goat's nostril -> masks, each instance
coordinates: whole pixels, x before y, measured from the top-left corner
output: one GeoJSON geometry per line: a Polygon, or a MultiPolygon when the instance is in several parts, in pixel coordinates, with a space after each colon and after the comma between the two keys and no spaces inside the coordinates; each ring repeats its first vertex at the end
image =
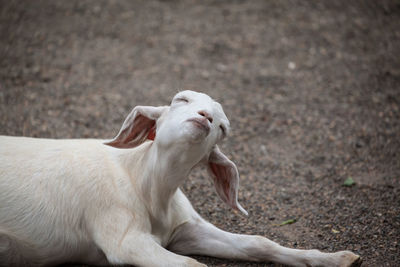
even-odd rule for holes
{"type": "Polygon", "coordinates": [[[210,123],[214,122],[213,121],[213,119],[207,112],[203,111],[199,111],[198,114],[202,116],[207,118],[210,123]]]}

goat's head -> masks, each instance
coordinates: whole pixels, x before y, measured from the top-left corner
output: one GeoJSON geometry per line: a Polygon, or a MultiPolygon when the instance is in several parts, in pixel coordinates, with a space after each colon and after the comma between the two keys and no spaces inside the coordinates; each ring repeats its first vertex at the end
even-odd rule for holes
{"type": "Polygon", "coordinates": [[[180,153],[188,155],[193,159],[193,166],[199,163],[205,163],[216,188],[216,191],[223,201],[233,208],[247,214],[237,201],[237,195],[239,183],[239,176],[236,165],[226,157],[218,148],[217,143],[223,139],[228,133],[229,129],[229,122],[220,104],[211,99],[208,95],[191,91],[182,91],[175,96],[172,101],[170,106],[153,107],[149,106],[138,106],[133,109],[126,119],[118,135],[111,141],[105,144],[118,148],[134,148],[149,139],[154,141],[156,145],[166,148],[177,149],[180,153]]]}

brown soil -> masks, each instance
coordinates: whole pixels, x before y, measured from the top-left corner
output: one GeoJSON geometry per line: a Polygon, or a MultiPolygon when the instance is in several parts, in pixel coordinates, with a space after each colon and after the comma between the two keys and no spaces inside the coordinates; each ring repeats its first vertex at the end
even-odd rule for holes
{"type": "MultiPolygon", "coordinates": [[[[204,171],[198,169],[182,187],[201,215],[216,225],[228,231],[263,235],[285,246],[328,251],[351,250],[364,257],[363,266],[400,266],[400,1],[238,1],[22,1],[0,0],[0,134],[58,138],[110,138],[115,135],[128,112],[136,105],[165,105],[179,89],[191,89],[205,92],[222,103],[232,125],[232,134],[221,148],[237,164],[241,175],[240,202],[249,212],[249,217],[238,216],[225,207],[217,197],[204,171]],[[351,176],[357,184],[346,188],[342,183],[351,176]],[[279,223],[291,218],[298,219],[296,223],[279,227],[279,223]]],[[[197,257],[202,262],[212,266],[266,266],[261,264],[197,257]]]]}

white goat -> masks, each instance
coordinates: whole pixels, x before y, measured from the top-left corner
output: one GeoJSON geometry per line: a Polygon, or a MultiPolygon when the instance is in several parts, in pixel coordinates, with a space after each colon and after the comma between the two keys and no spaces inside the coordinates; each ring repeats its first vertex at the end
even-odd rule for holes
{"type": "Polygon", "coordinates": [[[220,104],[204,94],[191,91],[182,91],[175,96],[170,106],[155,107],[147,106],[136,106],[126,119],[119,133],[112,141],[96,140],[54,140],[4,136],[0,138],[0,266],[46,266],[69,262],[77,262],[100,265],[109,264],[130,264],[140,266],[206,266],[185,255],[194,254],[253,261],[271,261],[296,266],[355,266],[361,263],[360,257],[348,251],[333,253],[323,253],[317,250],[304,250],[285,248],[263,237],[228,233],[219,229],[202,219],[179,188],[195,165],[203,164],[207,166],[218,194],[224,202],[233,208],[247,214],[237,201],[239,178],[236,166],[215,145],[226,135],[229,129],[229,123],[220,104]]]}

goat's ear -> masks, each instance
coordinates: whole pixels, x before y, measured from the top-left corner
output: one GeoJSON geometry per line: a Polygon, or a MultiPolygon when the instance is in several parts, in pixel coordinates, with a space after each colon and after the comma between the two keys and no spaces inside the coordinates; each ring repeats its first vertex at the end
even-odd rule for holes
{"type": "Polygon", "coordinates": [[[127,117],[124,122],[119,132],[115,138],[104,144],[119,148],[132,148],[137,146],[143,143],[147,139],[154,140],[155,136],[156,126],[156,120],[170,107],[166,106],[157,107],[147,106],[136,106],[127,117]]]}
{"type": "Polygon", "coordinates": [[[236,165],[223,154],[219,149],[217,145],[215,145],[211,152],[207,163],[208,171],[213,179],[214,185],[218,194],[222,200],[232,208],[240,211],[246,215],[248,215],[247,211],[238,203],[239,174],[236,165]]]}

